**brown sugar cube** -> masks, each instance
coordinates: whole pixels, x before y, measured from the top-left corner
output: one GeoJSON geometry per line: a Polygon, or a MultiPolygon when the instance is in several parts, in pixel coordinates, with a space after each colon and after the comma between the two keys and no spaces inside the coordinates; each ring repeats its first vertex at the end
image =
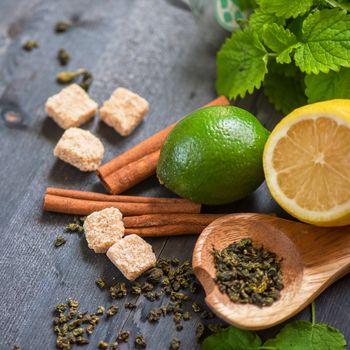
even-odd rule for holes
{"type": "Polygon", "coordinates": [[[112,262],[123,274],[128,280],[133,280],[140,276],[143,273],[155,265],[156,261],[156,257],[152,250],[152,246],[143,239],[137,235],[131,234],[118,241],[108,249],[107,254],[108,257],[112,262]]]}
{"type": "Polygon", "coordinates": [[[79,126],[86,122],[96,114],[98,105],[95,101],[91,99],[85,91],[77,84],[73,84],[61,90],[58,94],[54,95],[47,100],[45,107],[46,112],[61,128],[66,129],[79,126]]]}
{"type": "Polygon", "coordinates": [[[113,93],[109,100],[105,101],[103,105],[100,109],[100,118],[107,124],[115,129],[120,135],[125,136],[129,135],[141,122],[145,114],[149,109],[149,104],[144,98],[124,88],[117,88],[113,93]]]}
{"type": "Polygon", "coordinates": [[[91,214],[85,219],[84,223],[84,227],[85,235],[89,248],[94,250],[97,253],[105,253],[112,245],[121,240],[124,234],[124,226],[122,218],[122,213],[116,208],[111,207],[102,210],[91,214]]]}
{"type": "Polygon", "coordinates": [[[104,146],[98,138],[88,131],[77,128],[71,128],[66,130],[58,142],[54,150],[54,155],[60,159],[76,167],[82,171],[93,171],[97,169],[101,163],[104,153],[104,146]]]}

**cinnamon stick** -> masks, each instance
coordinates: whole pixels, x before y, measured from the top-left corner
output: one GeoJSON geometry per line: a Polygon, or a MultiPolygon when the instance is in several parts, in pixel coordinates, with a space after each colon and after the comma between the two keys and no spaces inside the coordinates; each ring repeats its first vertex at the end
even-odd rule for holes
{"type": "Polygon", "coordinates": [[[136,228],[157,227],[171,225],[186,225],[190,228],[192,226],[207,226],[213,221],[227,214],[223,214],[174,214],[168,213],[170,214],[154,214],[134,216],[129,216],[124,218],[123,220],[126,228],[136,228]]]}
{"type": "Polygon", "coordinates": [[[109,201],[105,200],[95,200],[80,198],[75,198],[56,195],[46,193],[44,197],[44,209],[49,211],[68,214],[81,215],[88,215],[94,212],[110,207],[116,207],[122,212],[124,216],[160,213],[200,213],[201,205],[184,200],[180,202],[174,202],[171,200],[167,203],[165,197],[158,202],[154,199],[147,202],[139,202],[135,200],[131,201],[125,201],[121,200],[119,201],[113,200],[109,201]]]}
{"type": "Polygon", "coordinates": [[[184,199],[178,198],[166,198],[156,197],[136,196],[114,195],[104,194],[100,193],[69,189],[57,188],[48,187],[44,193],[61,197],[67,197],[73,199],[78,199],[92,201],[110,202],[149,203],[157,203],[161,204],[178,203],[178,204],[189,203],[195,206],[199,205],[192,202],[184,199]]]}
{"type": "Polygon", "coordinates": [[[156,227],[127,228],[125,230],[125,235],[135,234],[144,237],[162,237],[180,235],[185,235],[200,234],[204,229],[207,225],[203,226],[199,225],[178,224],[174,225],[168,225],[156,227]]]}
{"type": "MultiPolygon", "coordinates": [[[[144,141],[105,164],[97,169],[97,173],[106,189],[113,194],[118,194],[123,192],[137,184],[155,173],[159,158],[160,150],[167,136],[176,124],[174,123],[150,137],[144,141]]],[[[228,105],[229,103],[226,97],[221,96],[206,105],[206,106],[221,105],[228,105]]]]}
{"type": "Polygon", "coordinates": [[[123,192],[141,182],[154,174],[159,158],[160,153],[160,149],[159,149],[141,158],[122,167],[117,171],[113,172],[106,177],[100,177],[100,178],[106,189],[110,192],[114,194],[118,194],[123,192]]]}
{"type": "Polygon", "coordinates": [[[98,176],[102,179],[107,178],[108,176],[124,166],[128,164],[136,161],[153,152],[160,150],[167,136],[176,124],[175,122],[164,129],[158,132],[120,155],[99,167],[97,171],[98,176]]]}

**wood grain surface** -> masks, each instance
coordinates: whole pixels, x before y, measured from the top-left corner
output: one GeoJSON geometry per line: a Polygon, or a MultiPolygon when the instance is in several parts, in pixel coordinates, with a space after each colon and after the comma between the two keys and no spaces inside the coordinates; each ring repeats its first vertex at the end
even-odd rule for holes
{"type": "MultiPolygon", "coordinates": [[[[95,78],[90,91],[92,98],[101,103],[120,85],[142,94],[150,103],[151,109],[145,120],[131,136],[125,139],[117,135],[112,129],[95,119],[84,126],[100,137],[106,148],[106,161],[215,97],[215,47],[208,43],[185,7],[175,6],[176,1],[154,0],[73,0],[0,0],[0,238],[0,350],[11,349],[15,343],[25,350],[55,349],[55,339],[51,325],[53,305],[72,297],[79,299],[83,308],[92,311],[99,305],[111,303],[108,297],[95,286],[94,280],[101,275],[110,282],[123,279],[121,275],[104,255],[97,255],[87,248],[85,240],[74,234],[64,234],[68,241],[63,247],[56,249],[52,245],[56,236],[63,233],[65,225],[71,220],[68,216],[42,212],[42,197],[47,186],[105,192],[95,174],[84,174],[53,157],[53,149],[63,131],[45,115],[43,106],[47,98],[61,89],[55,82],[55,74],[61,70],[55,58],[59,48],[65,47],[73,56],[68,69],[84,67],[90,70],[95,78]],[[59,35],[52,33],[56,20],[73,19],[75,25],[69,32],[59,35]],[[21,44],[28,39],[39,40],[40,47],[30,52],[22,51],[21,44]]],[[[151,324],[145,320],[149,309],[156,306],[139,297],[137,311],[124,310],[123,304],[126,300],[119,302],[120,311],[116,317],[98,326],[87,349],[95,349],[99,340],[112,340],[120,329],[131,330],[131,339],[140,332],[145,336],[150,350],[167,349],[174,335],[182,340],[182,349],[198,349],[194,335],[198,317],[186,322],[183,332],[176,332],[171,316],[160,323],[151,324]]],[[[350,342],[350,277],[345,277],[326,290],[317,300],[317,321],[328,323],[340,329],[350,342]]],[[[208,212],[239,212],[244,211],[274,213],[287,217],[272,199],[264,184],[257,191],[247,198],[230,206],[203,209],[208,212]]],[[[150,239],[157,256],[190,259],[196,238],[188,236],[165,239],[150,239]]],[[[263,96],[259,93],[236,103],[254,113],[270,130],[281,117],[273,111],[263,96]]],[[[173,196],[170,192],[158,185],[155,176],[126,194],[161,196],[173,196]]],[[[310,311],[306,310],[296,317],[308,319],[310,311]]],[[[131,342],[120,347],[122,350],[134,348],[131,342]]],[[[275,333],[278,328],[262,333],[264,337],[275,333]]],[[[197,299],[203,303],[203,293],[197,299]]]]}

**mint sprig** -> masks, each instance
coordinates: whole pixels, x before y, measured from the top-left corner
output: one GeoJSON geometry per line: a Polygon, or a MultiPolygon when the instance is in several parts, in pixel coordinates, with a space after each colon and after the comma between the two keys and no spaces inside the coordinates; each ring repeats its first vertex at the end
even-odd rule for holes
{"type": "Polygon", "coordinates": [[[276,337],[268,340],[263,345],[261,339],[256,333],[238,329],[234,327],[228,327],[222,331],[208,337],[204,341],[201,348],[203,350],[294,350],[346,350],[346,342],[345,338],[341,332],[333,327],[325,324],[319,324],[315,322],[315,308],[313,303],[312,310],[312,321],[295,321],[283,327],[276,337]]]}
{"type": "Polygon", "coordinates": [[[230,98],[242,97],[261,87],[274,105],[276,109],[286,113],[307,102],[314,102],[334,98],[350,98],[350,89],[345,76],[349,78],[350,60],[350,14],[346,13],[349,5],[346,1],[338,0],[257,0],[257,6],[249,18],[247,26],[242,30],[234,32],[230,38],[226,40],[217,55],[217,76],[216,87],[218,94],[223,94],[230,98]],[[278,74],[269,67],[279,65],[278,74]],[[294,74],[290,74],[290,66],[294,66],[294,74]],[[344,78],[338,72],[345,72],[344,78]],[[282,79],[286,75],[290,79],[282,79]]]}

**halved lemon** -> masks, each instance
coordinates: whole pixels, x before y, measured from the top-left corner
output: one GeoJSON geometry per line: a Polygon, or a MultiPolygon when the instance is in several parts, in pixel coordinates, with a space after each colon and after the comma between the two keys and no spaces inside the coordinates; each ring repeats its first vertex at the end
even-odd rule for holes
{"type": "Polygon", "coordinates": [[[263,158],[263,163],[266,181],[272,195],[279,205],[293,216],[301,221],[320,226],[342,226],[350,224],[350,100],[337,99],[308,105],[295,110],[281,120],[272,132],[265,146],[263,158]]]}

